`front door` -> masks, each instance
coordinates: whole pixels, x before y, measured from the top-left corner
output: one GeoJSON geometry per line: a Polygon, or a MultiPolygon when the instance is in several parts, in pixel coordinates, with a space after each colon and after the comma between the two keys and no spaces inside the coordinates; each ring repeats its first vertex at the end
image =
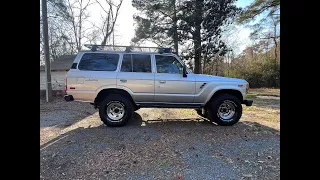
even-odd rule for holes
{"type": "Polygon", "coordinates": [[[123,54],[123,58],[120,70],[117,76],[117,86],[132,92],[134,101],[138,103],[149,102],[154,102],[154,73],[152,73],[151,62],[151,55],[147,54],[123,54]]]}
{"type": "Polygon", "coordinates": [[[195,91],[195,78],[193,74],[188,74],[187,77],[183,77],[182,73],[183,71],[183,66],[174,56],[170,55],[155,55],[156,70],[155,79],[155,94],[154,101],[158,103],[193,103],[194,99],[195,91]]]}

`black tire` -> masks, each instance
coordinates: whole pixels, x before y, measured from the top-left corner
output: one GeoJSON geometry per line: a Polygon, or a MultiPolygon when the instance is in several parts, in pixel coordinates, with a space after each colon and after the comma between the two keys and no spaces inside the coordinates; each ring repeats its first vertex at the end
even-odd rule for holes
{"type": "Polygon", "coordinates": [[[134,111],[136,111],[140,109],[140,107],[136,106],[134,107],[134,111]]]}
{"type": "MultiPolygon", "coordinates": [[[[209,119],[213,122],[214,122],[221,126],[229,126],[233,125],[239,121],[242,115],[242,106],[240,100],[236,97],[232,95],[228,94],[221,94],[213,99],[207,106],[209,119]],[[234,113],[231,113],[230,118],[228,116],[223,118],[223,114],[221,117],[221,115],[218,111],[220,107],[224,102],[224,106],[226,103],[229,109],[229,107],[235,107],[233,108],[232,108],[234,113]]],[[[221,111],[223,111],[223,107],[221,107],[221,111]]],[[[225,110],[228,112],[231,112],[227,110],[225,110]]]]}
{"type": "Polygon", "coordinates": [[[99,113],[101,120],[105,124],[109,126],[116,127],[124,126],[132,117],[133,111],[133,106],[131,101],[126,97],[120,94],[110,94],[104,99],[100,105],[99,109],[99,113]],[[107,113],[107,110],[108,106],[114,104],[114,103],[118,103],[122,106],[124,110],[123,117],[117,120],[114,120],[109,117],[107,113]]]}

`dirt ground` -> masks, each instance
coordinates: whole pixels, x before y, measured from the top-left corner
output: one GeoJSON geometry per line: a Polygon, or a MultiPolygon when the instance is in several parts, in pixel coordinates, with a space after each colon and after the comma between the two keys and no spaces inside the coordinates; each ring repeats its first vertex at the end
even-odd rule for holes
{"type": "Polygon", "coordinates": [[[73,102],[66,102],[61,98],[55,98],[51,104],[40,99],[40,179],[181,179],[280,179],[280,89],[251,89],[250,98],[254,100],[253,106],[244,108],[242,117],[238,123],[230,127],[217,126],[198,116],[193,109],[166,109],[143,108],[134,113],[134,117],[126,126],[117,128],[107,127],[100,121],[97,110],[87,103],[73,102]]]}

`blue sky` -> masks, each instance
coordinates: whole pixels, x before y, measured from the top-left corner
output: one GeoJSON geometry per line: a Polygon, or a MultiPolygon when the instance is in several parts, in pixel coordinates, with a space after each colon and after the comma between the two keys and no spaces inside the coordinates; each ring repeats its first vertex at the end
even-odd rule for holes
{"type": "Polygon", "coordinates": [[[240,0],[236,2],[236,5],[239,7],[243,7],[241,8],[248,6],[249,5],[254,1],[252,0],[240,0]]]}
{"type": "MultiPolygon", "coordinates": [[[[134,27],[133,14],[138,12],[132,7],[131,2],[131,0],[123,0],[123,1],[118,18],[115,29],[116,29],[115,34],[116,38],[115,36],[116,41],[115,44],[124,45],[129,45],[132,38],[133,38],[134,34],[134,27]]],[[[242,26],[236,26],[237,28],[237,37],[236,37],[239,42],[238,43],[240,44],[236,53],[240,53],[246,46],[250,45],[251,41],[250,41],[249,37],[251,30],[242,26]]],[[[93,5],[90,9],[91,17],[92,21],[99,22],[100,20],[100,7],[97,5],[93,5]]],[[[236,2],[236,5],[240,7],[244,7],[249,5],[254,1],[252,0],[240,0],[236,2]]],[[[151,43],[146,43],[147,46],[154,45],[151,43]]]]}

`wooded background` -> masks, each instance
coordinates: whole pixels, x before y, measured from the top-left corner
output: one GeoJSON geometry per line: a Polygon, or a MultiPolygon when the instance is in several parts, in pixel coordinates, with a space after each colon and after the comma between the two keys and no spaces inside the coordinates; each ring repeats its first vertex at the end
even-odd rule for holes
{"type": "MultiPolygon", "coordinates": [[[[133,17],[135,24],[135,34],[131,41],[131,45],[140,45],[146,42],[151,42],[159,46],[174,48],[177,53],[195,73],[199,73],[246,79],[250,83],[250,87],[280,87],[280,0],[254,0],[248,7],[240,8],[235,5],[236,0],[132,0],[132,6],[137,9],[139,13],[135,13],[133,17]],[[242,25],[253,29],[250,38],[253,43],[240,54],[235,54],[236,49],[240,46],[234,26],[242,25]]],[[[125,13],[120,10],[124,0],[48,0],[49,48],[51,61],[57,60],[60,56],[76,54],[86,44],[115,44],[116,38],[115,33],[117,29],[116,24],[119,13],[125,13]],[[100,22],[90,22],[90,12],[87,8],[94,4],[98,4],[102,11],[100,22]]],[[[43,65],[43,43],[41,5],[40,6],[40,65],[43,65]]]]}

